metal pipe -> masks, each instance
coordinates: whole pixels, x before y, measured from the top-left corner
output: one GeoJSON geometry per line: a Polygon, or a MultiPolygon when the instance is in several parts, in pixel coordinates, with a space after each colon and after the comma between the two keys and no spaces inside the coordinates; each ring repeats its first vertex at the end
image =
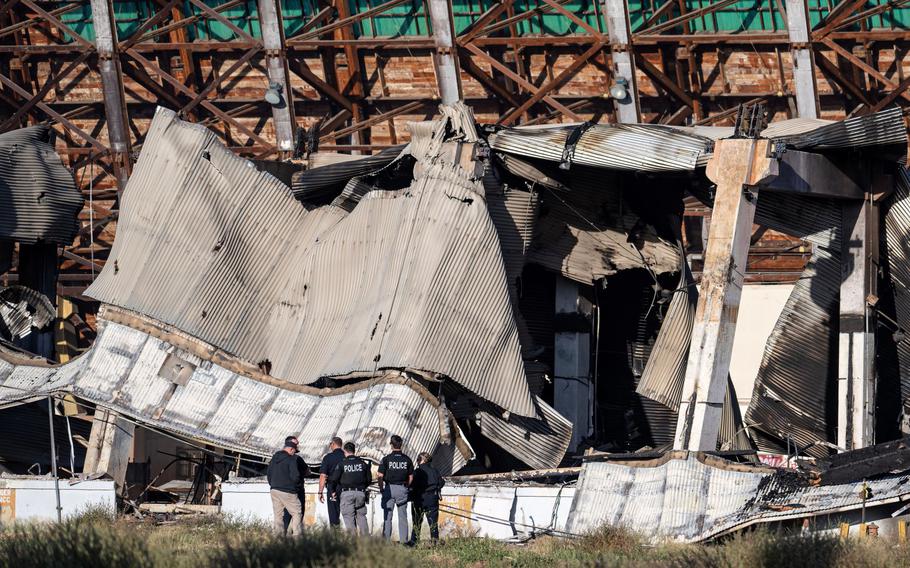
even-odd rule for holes
{"type": "Polygon", "coordinates": [[[49,427],[50,433],[51,457],[51,461],[52,473],[54,478],[55,486],[57,517],[58,522],[62,522],[62,513],[61,498],[59,482],[59,478],[57,470],[57,459],[55,439],[55,432],[53,420],[54,413],[53,404],[53,398],[48,396],[49,427]]]}

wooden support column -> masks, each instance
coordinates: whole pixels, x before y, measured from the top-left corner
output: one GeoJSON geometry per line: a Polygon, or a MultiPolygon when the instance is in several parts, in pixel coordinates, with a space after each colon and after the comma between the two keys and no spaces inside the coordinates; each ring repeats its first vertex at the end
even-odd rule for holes
{"type": "Polygon", "coordinates": [[[263,45],[265,49],[266,65],[270,83],[280,85],[281,102],[275,105],[271,105],[276,135],[278,150],[283,153],[288,153],[294,151],[295,129],[295,123],[292,92],[289,83],[289,74],[287,65],[285,39],[281,19],[280,8],[275,0],[259,0],[258,6],[263,45]]]}
{"type": "Polygon", "coordinates": [[[119,494],[125,490],[125,477],[132,449],[135,430],[134,424],[125,420],[113,412],[102,408],[97,408],[94,416],[84,464],[84,474],[99,473],[109,475],[114,481],[119,494]]]}
{"type": "Polygon", "coordinates": [[[458,67],[454,51],[454,29],[452,23],[450,0],[428,0],[428,6],[435,46],[433,58],[439,92],[442,103],[447,105],[452,104],[462,99],[461,86],[458,67]]]}
{"type": "Polygon", "coordinates": [[[878,204],[867,201],[850,201],[843,204],[843,238],[842,261],[843,273],[840,291],[839,341],[838,360],[838,414],[837,445],[847,451],[874,445],[874,420],[876,379],[874,362],[875,348],[875,325],[869,300],[877,294],[878,204]]]}
{"type": "Polygon", "coordinates": [[[603,11],[606,16],[613,63],[613,73],[614,81],[621,77],[626,79],[628,94],[625,100],[620,101],[613,99],[616,110],[617,120],[622,123],[635,123],[639,122],[640,111],[634,60],[632,53],[631,36],[627,4],[625,0],[602,0],[603,11]]]}
{"type": "Polygon", "coordinates": [[[793,72],[796,95],[797,111],[800,118],[818,118],[818,100],[815,79],[815,73],[806,0],[786,0],[786,11],[788,32],[793,62],[793,72]]]}
{"type": "Polygon", "coordinates": [[[110,146],[112,153],[114,171],[120,192],[125,188],[131,167],[130,157],[131,145],[130,135],[127,128],[128,118],[117,46],[118,42],[112,20],[111,0],[91,0],[92,17],[95,34],[95,46],[98,56],[98,62],[102,83],[106,122],[110,146]]]}
{"type": "Polygon", "coordinates": [[[554,339],[554,409],[573,424],[572,438],[567,450],[574,451],[582,440],[592,433],[593,403],[593,390],[590,377],[590,326],[581,326],[586,314],[590,314],[590,303],[579,294],[578,283],[557,275],[555,300],[556,328],[554,339]]]}
{"type": "Polygon", "coordinates": [[[716,451],[740,300],[758,195],[756,187],[768,177],[776,174],[776,161],[768,157],[771,142],[761,139],[726,139],[717,141],[714,154],[707,166],[707,175],[717,186],[688,360],[678,417],[674,449],[697,451],[716,451]]]}

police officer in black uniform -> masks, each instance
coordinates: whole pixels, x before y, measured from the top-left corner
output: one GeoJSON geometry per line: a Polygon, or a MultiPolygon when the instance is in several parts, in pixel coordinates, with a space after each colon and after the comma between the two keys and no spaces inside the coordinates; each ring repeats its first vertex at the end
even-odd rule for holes
{"type": "Polygon", "coordinates": [[[329,476],[338,464],[344,459],[343,442],[341,438],[336,436],[332,438],[329,447],[329,452],[323,457],[319,471],[319,501],[326,504],[329,519],[329,523],[332,528],[340,526],[340,497],[337,485],[329,480],[329,476]]]}
{"type": "Polygon", "coordinates": [[[351,442],[346,442],[343,447],[345,458],[335,467],[328,479],[338,485],[340,494],[340,510],[346,529],[351,533],[359,531],[361,535],[369,535],[366,511],[366,490],[372,481],[372,475],[369,464],[355,455],[355,445],[351,442]]]}
{"type": "Polygon", "coordinates": [[[419,542],[424,515],[426,516],[430,529],[431,538],[434,542],[438,541],[439,535],[438,525],[439,511],[439,505],[444,480],[437,470],[431,465],[432,456],[425,451],[418,455],[418,467],[414,474],[411,489],[413,531],[411,539],[408,544],[415,545],[419,542]]]}
{"type": "Polygon", "coordinates": [[[392,526],[392,517],[395,509],[398,509],[398,522],[399,542],[404,544],[408,540],[408,521],[407,516],[408,488],[412,480],[414,469],[412,460],[402,452],[403,441],[401,437],[393,434],[390,438],[391,453],[383,458],[378,469],[379,488],[382,496],[382,506],[384,513],[383,535],[386,540],[391,540],[392,526]]]}

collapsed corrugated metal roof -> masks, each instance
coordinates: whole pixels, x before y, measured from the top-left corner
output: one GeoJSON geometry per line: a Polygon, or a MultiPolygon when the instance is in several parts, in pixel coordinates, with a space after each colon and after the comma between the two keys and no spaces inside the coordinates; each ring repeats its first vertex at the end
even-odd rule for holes
{"type": "Polygon", "coordinates": [[[321,204],[330,202],[333,198],[337,196],[351,178],[371,173],[388,165],[401,155],[407,145],[397,145],[383,150],[373,155],[341,161],[319,167],[312,167],[295,173],[292,179],[291,190],[297,199],[307,203],[321,204]]]}
{"type": "Polygon", "coordinates": [[[824,125],[793,135],[784,135],[785,130],[780,127],[770,132],[781,142],[798,150],[816,150],[878,146],[896,144],[907,145],[907,130],[903,121],[903,110],[899,107],[894,107],[872,114],[850,118],[824,125]]]}
{"type": "Polygon", "coordinates": [[[102,301],[146,314],[253,363],[269,362],[273,376],[302,385],[325,377],[386,368],[412,368],[442,374],[508,411],[529,417],[537,414],[527,385],[499,242],[482,197],[480,179],[446,154],[448,140],[474,139],[472,114],[463,107],[451,111],[422,137],[417,132],[410,151],[420,150],[414,183],[403,191],[374,191],[365,195],[350,212],[331,205],[307,211],[281,183],[230,152],[207,129],[180,121],[173,112],[159,108],[123,199],[118,235],[107,265],[87,294],[102,301]]]}
{"type": "Polygon", "coordinates": [[[581,125],[557,126],[526,128],[506,128],[491,134],[489,138],[490,146],[498,151],[560,163],[565,166],[574,164],[621,170],[656,172],[690,171],[703,164],[714,143],[708,138],[663,125],[641,124],[586,124],[581,125]]]}
{"type": "Polygon", "coordinates": [[[571,533],[582,533],[610,525],[626,527],[643,535],[655,542],[666,540],[698,542],[754,524],[843,512],[910,498],[910,474],[904,473],[883,476],[865,481],[815,487],[799,480],[795,472],[735,464],[715,457],[685,452],[670,452],[658,459],[632,462],[586,461],[579,478],[567,528],[571,533]],[[861,489],[866,483],[873,497],[864,500],[861,489]]]}
{"type": "MultiPolygon", "coordinates": [[[[910,330],[910,173],[904,168],[899,168],[895,181],[894,191],[883,204],[883,238],[882,249],[883,257],[887,262],[887,273],[890,277],[890,292],[893,298],[894,312],[898,329],[890,331],[903,333],[903,330],[910,330]]],[[[904,407],[903,414],[905,422],[910,416],[910,408],[906,408],[910,401],[910,340],[895,340],[897,356],[900,400],[904,407]]],[[[903,424],[904,434],[910,434],[910,424],[903,424]]]]}
{"type": "Polygon", "coordinates": [[[41,125],[0,133],[0,239],[8,239],[31,244],[41,241],[70,245],[78,230],[77,216],[83,205],[83,199],[76,187],[73,175],[62,163],[52,144],[53,130],[48,126],[41,125]]]}
{"type": "Polygon", "coordinates": [[[252,367],[204,343],[147,318],[108,308],[99,321],[99,335],[89,351],[71,362],[59,366],[16,364],[0,358],[0,405],[8,405],[51,394],[67,393],[154,426],[230,449],[264,457],[270,456],[285,435],[299,433],[301,455],[308,463],[319,463],[329,439],[336,435],[355,442],[361,455],[377,461],[386,453],[389,435],[403,435],[411,452],[425,451],[448,457],[448,464],[441,459],[440,467],[451,472],[461,468],[472,454],[451,425],[446,409],[421,383],[398,372],[383,373],[372,380],[333,389],[321,389],[291,384],[265,376],[252,367]]]}

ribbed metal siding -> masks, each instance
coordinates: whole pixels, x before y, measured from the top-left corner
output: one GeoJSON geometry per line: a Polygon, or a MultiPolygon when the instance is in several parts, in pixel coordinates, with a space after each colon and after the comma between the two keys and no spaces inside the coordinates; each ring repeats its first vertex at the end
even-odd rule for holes
{"type": "Polygon", "coordinates": [[[655,542],[669,539],[688,542],[696,542],[758,523],[850,511],[905,499],[910,495],[910,474],[889,475],[866,481],[836,485],[817,486],[801,485],[793,472],[785,470],[772,473],[765,468],[749,469],[741,465],[725,464],[715,458],[710,465],[691,455],[675,451],[671,458],[628,466],[620,462],[590,461],[584,464],[577,486],[566,530],[577,533],[601,529],[605,524],[624,526],[655,542]],[[863,500],[861,489],[865,482],[871,491],[873,499],[863,500]]]}
{"type": "Polygon", "coordinates": [[[54,148],[50,143],[52,130],[44,125],[0,133],[0,238],[9,239],[31,244],[41,241],[67,245],[71,244],[78,230],[77,216],[83,205],[83,198],[77,189],[71,172],[64,166],[54,148]]]}
{"type": "Polygon", "coordinates": [[[292,179],[291,190],[297,199],[306,202],[326,202],[337,196],[351,178],[364,175],[387,166],[399,156],[406,145],[397,145],[383,150],[376,154],[361,158],[308,169],[295,173],[292,179]]]}
{"type": "Polygon", "coordinates": [[[497,405],[522,415],[533,416],[535,412],[527,386],[498,237],[477,185],[458,168],[438,163],[404,192],[368,192],[350,213],[332,205],[307,212],[278,180],[259,172],[218,143],[211,131],[177,120],[173,112],[159,108],[124,198],[118,236],[104,271],[87,292],[91,297],[151,316],[255,364],[270,360],[274,376],[298,383],[310,383],[321,377],[386,367],[409,367],[444,374],[497,405]]]}
{"type": "Polygon", "coordinates": [[[799,135],[780,138],[781,141],[794,148],[802,150],[864,147],[893,144],[907,144],[907,131],[904,122],[901,108],[895,106],[874,114],[851,118],[825,125],[799,135]]]}
{"type": "MultiPolygon", "coordinates": [[[[797,282],[767,342],[746,417],[761,450],[786,451],[786,436],[803,447],[819,441],[829,441],[829,400],[837,374],[836,349],[839,296],[841,277],[841,202],[775,193],[766,193],[760,196],[755,221],[774,230],[805,238],[813,244],[813,253],[801,277],[797,282]]],[[[827,455],[827,449],[816,446],[809,453],[827,455]]]]}
{"type": "MultiPolygon", "coordinates": [[[[888,262],[897,321],[901,329],[910,330],[910,175],[905,168],[900,167],[896,176],[894,191],[885,203],[883,218],[888,262]]],[[[910,401],[910,341],[905,339],[897,344],[897,352],[900,371],[900,388],[902,401],[910,401]]]]}
{"type": "MultiPolygon", "coordinates": [[[[695,169],[702,157],[709,152],[712,143],[710,139],[660,125],[638,124],[604,124],[594,126],[583,133],[577,143],[572,163],[610,169],[659,172],[664,171],[689,171],[695,169]]],[[[502,130],[490,136],[490,146],[499,151],[556,162],[561,162],[566,142],[574,127],[559,126],[544,128],[512,128],[502,130]]]]}
{"type": "Polygon", "coordinates": [[[483,435],[529,466],[536,469],[544,469],[558,466],[565,454],[572,436],[572,424],[554,409],[536,396],[535,401],[540,411],[541,419],[532,419],[513,415],[505,419],[486,407],[478,413],[478,422],[483,435]]]}
{"type": "MultiPolygon", "coordinates": [[[[361,455],[377,461],[387,452],[388,437],[393,434],[404,436],[412,452],[435,452],[440,444],[441,411],[407,384],[386,383],[368,384],[361,389],[341,394],[324,396],[292,391],[265,384],[210,363],[200,364],[185,385],[180,386],[158,375],[161,364],[174,347],[141,331],[102,320],[97,338],[90,352],[61,367],[13,366],[3,361],[0,383],[0,404],[55,392],[67,392],[136,419],[176,433],[207,441],[221,447],[266,457],[279,448],[285,436],[299,433],[301,454],[308,463],[319,463],[329,438],[338,435],[357,444],[361,455]]],[[[456,469],[464,464],[464,459],[458,451],[452,453],[456,469]]]]}

